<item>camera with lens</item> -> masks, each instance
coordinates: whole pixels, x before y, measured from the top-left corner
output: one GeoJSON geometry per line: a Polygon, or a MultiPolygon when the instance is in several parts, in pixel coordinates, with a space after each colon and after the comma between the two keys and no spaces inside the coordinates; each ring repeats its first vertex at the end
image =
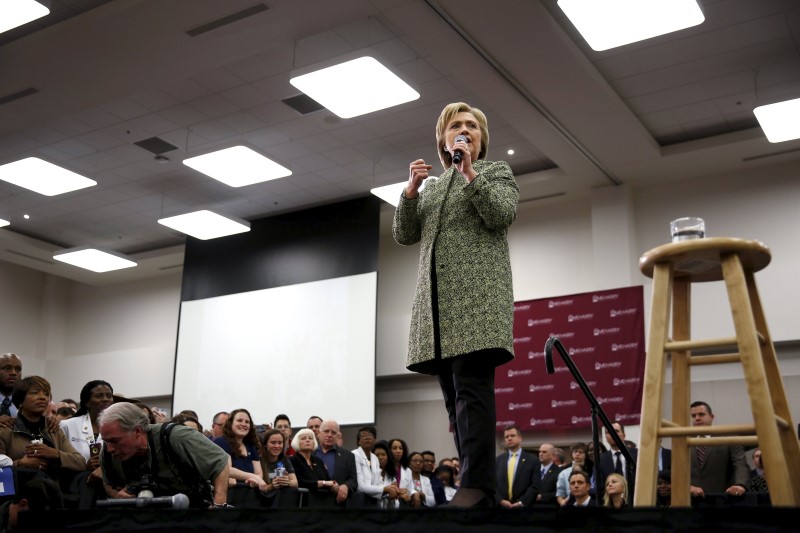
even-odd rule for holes
{"type": "Polygon", "coordinates": [[[152,497],[157,492],[158,486],[152,476],[148,473],[142,475],[141,479],[137,482],[132,483],[126,486],[126,492],[140,498],[145,497],[152,497]]]}

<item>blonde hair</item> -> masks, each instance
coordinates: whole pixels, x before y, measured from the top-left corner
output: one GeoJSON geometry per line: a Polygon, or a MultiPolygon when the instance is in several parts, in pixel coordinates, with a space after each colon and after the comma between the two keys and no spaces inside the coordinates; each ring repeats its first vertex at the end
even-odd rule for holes
{"type": "Polygon", "coordinates": [[[626,478],[622,475],[616,472],[608,475],[605,482],[604,487],[604,494],[603,507],[613,507],[613,504],[609,495],[605,490],[607,486],[608,482],[611,478],[618,478],[621,483],[623,488],[622,499],[623,503],[626,503],[628,499],[628,484],[626,478]]]}
{"type": "Polygon", "coordinates": [[[477,120],[481,135],[481,145],[478,157],[477,159],[484,159],[488,152],[489,139],[488,122],[484,113],[480,110],[462,102],[448,104],[442,111],[437,121],[436,128],[436,137],[437,149],[441,163],[445,169],[449,169],[452,165],[452,156],[447,150],[445,144],[445,131],[448,125],[457,114],[464,112],[471,113],[477,120]]]}

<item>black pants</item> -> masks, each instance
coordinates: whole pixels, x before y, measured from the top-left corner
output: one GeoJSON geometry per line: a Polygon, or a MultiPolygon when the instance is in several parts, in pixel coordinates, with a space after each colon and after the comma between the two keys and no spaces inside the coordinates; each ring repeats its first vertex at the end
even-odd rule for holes
{"type": "Polygon", "coordinates": [[[440,337],[438,319],[438,295],[435,268],[432,268],[432,302],[435,354],[438,365],[438,377],[460,461],[461,487],[480,489],[492,498],[496,489],[495,476],[495,446],[496,418],[494,384],[495,370],[493,352],[500,349],[482,350],[445,359],[441,358],[440,337]]]}

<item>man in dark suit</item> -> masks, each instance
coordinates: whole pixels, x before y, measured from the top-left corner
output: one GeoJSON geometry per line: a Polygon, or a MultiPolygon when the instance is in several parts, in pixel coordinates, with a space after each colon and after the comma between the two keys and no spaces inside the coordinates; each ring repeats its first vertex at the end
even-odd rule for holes
{"type": "Polygon", "coordinates": [[[535,505],[559,505],[556,496],[558,475],[563,468],[554,462],[554,445],[547,443],[540,445],[538,457],[540,464],[540,469],[535,478],[535,486],[538,493],[535,500],[535,505]]]}
{"type": "Polygon", "coordinates": [[[671,450],[659,445],[658,462],[658,470],[659,472],[667,470],[671,471],[671,450]]]}
{"type": "MultiPolygon", "coordinates": [[[[600,470],[601,480],[595,480],[595,489],[598,494],[604,493],[605,481],[610,474],[616,472],[622,474],[628,482],[629,490],[633,487],[635,478],[635,470],[628,474],[627,465],[627,460],[615,443],[612,436],[606,430],[606,440],[610,447],[609,451],[603,452],[600,456],[600,470]],[[602,486],[602,490],[598,488],[602,486]]],[[[612,426],[619,437],[621,441],[625,442],[625,428],[620,422],[614,422],[612,426]]],[[[637,448],[626,448],[635,462],[638,455],[637,448]]]]}
{"type": "Polygon", "coordinates": [[[336,499],[337,503],[344,506],[349,498],[355,495],[358,487],[355,457],[352,452],[336,445],[336,441],[340,434],[338,422],[331,420],[321,422],[319,436],[319,446],[315,454],[324,464],[331,479],[339,485],[336,499]]]}
{"type": "Polygon", "coordinates": [[[540,464],[537,457],[521,448],[522,438],[521,433],[517,427],[512,425],[505,428],[504,433],[504,440],[507,451],[496,458],[496,478],[497,482],[496,499],[499,506],[506,508],[517,508],[531,506],[535,501],[537,494],[534,476],[538,477],[540,469],[540,464]]]}
{"type": "MultiPolygon", "coordinates": [[[[749,475],[745,459],[744,447],[738,445],[731,446],[718,446],[696,447],[691,448],[690,456],[691,462],[691,485],[690,490],[693,498],[703,498],[708,494],[719,494],[724,493],[735,496],[742,496],[746,491],[749,475]]],[[[704,402],[698,401],[691,404],[690,409],[693,426],[701,428],[713,425],[714,416],[710,406],[704,402]]],[[[706,436],[701,431],[698,436],[706,436]]]]}

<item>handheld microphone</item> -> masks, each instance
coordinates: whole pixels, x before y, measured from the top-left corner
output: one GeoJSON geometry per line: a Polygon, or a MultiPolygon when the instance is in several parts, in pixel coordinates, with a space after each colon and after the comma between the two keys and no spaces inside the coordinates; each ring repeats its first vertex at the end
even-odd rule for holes
{"type": "MultiPolygon", "coordinates": [[[[452,156],[452,160],[454,164],[460,164],[462,159],[463,155],[461,150],[455,150],[452,156]]],[[[468,138],[463,135],[457,135],[454,140],[455,143],[459,142],[463,142],[468,143],[468,138]]]]}
{"type": "Polygon", "coordinates": [[[97,500],[97,507],[118,508],[116,507],[155,508],[161,508],[184,509],[188,508],[190,502],[187,495],[179,493],[172,496],[156,497],[141,497],[126,499],[115,499],[97,500]]]}

